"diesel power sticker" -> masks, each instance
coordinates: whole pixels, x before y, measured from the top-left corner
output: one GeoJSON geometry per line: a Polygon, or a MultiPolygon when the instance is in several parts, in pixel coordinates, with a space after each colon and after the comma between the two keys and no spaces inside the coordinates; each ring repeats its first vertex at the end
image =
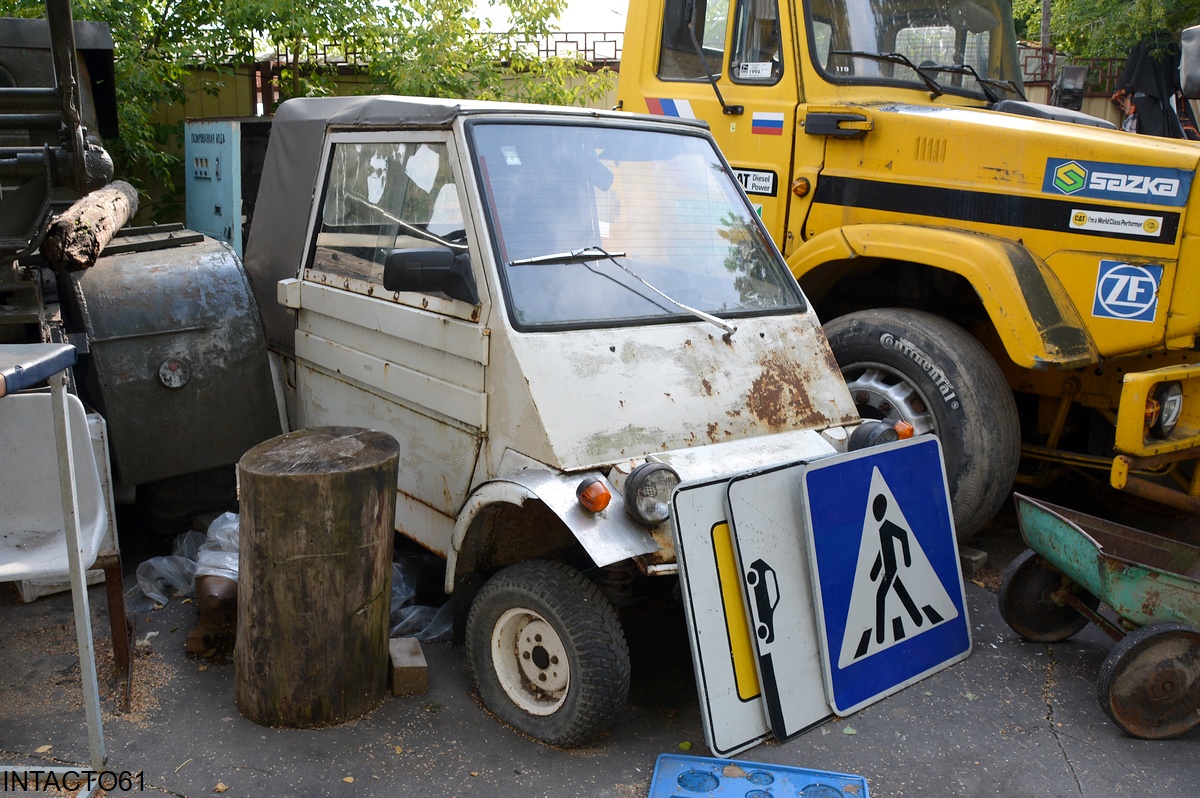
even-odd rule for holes
{"type": "Polygon", "coordinates": [[[1125,164],[1051,158],[1046,163],[1042,193],[1156,205],[1186,206],[1192,180],[1192,173],[1184,170],[1125,164]]]}
{"type": "Polygon", "coordinates": [[[1164,269],[1159,265],[1136,265],[1113,260],[1101,260],[1096,283],[1093,310],[1093,316],[1141,322],[1154,322],[1156,313],[1158,296],[1164,269]]]}
{"type": "Polygon", "coordinates": [[[1160,238],[1163,227],[1163,217],[1110,212],[1087,209],[1073,209],[1071,213],[1070,228],[1074,230],[1132,235],[1153,238],[1160,238]]]}
{"type": "Polygon", "coordinates": [[[777,176],[774,171],[764,170],[751,170],[734,168],[734,174],[747,195],[777,196],[777,176]]]}

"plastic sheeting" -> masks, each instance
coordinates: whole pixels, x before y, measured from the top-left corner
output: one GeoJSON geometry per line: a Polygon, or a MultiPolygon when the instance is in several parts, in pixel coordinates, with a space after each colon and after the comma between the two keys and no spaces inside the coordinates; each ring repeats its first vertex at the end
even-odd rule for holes
{"type": "MultiPolygon", "coordinates": [[[[176,537],[172,555],[155,557],[141,563],[136,570],[138,584],[146,597],[160,605],[168,604],[168,590],[178,596],[195,596],[194,577],[209,575],[238,580],[239,515],[226,512],[211,523],[206,534],[194,530],[176,537]]],[[[451,604],[448,600],[439,607],[417,604],[420,581],[419,567],[412,560],[402,557],[393,563],[389,637],[413,637],[425,643],[451,640],[453,623],[451,604]]]]}

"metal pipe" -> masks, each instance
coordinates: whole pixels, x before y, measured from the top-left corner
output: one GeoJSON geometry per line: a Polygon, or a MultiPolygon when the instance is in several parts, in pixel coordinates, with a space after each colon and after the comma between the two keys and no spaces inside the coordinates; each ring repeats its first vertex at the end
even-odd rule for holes
{"type": "Polygon", "coordinates": [[[87,178],[81,112],[80,93],[72,12],[70,0],[45,0],[51,36],[51,45],[56,82],[61,98],[61,122],[66,126],[70,151],[75,155],[72,172],[74,188],[81,193],[87,193],[87,178]]]}
{"type": "Polygon", "coordinates": [[[1130,470],[1139,469],[1150,469],[1178,462],[1197,459],[1197,452],[1191,448],[1144,457],[1138,457],[1130,455],[1120,455],[1126,462],[1130,470]]]}
{"type": "Polygon", "coordinates": [[[1067,380],[1064,385],[1064,390],[1045,446],[1050,449],[1057,449],[1066,424],[1069,411],[1081,386],[1078,380],[1072,378],[1067,380]]]}
{"type": "Polygon", "coordinates": [[[1127,477],[1125,485],[1122,489],[1131,494],[1158,502],[1162,504],[1193,513],[1200,513],[1200,498],[1193,497],[1176,490],[1136,477],[1127,477]]]}
{"type": "Polygon", "coordinates": [[[1066,604],[1072,607],[1116,642],[1120,642],[1126,635],[1126,631],[1080,600],[1071,590],[1062,589],[1055,594],[1066,604]]]}
{"type": "Polygon", "coordinates": [[[51,87],[6,87],[0,89],[0,112],[7,114],[16,111],[43,110],[58,110],[60,106],[60,100],[58,90],[51,87]]]}
{"type": "Polygon", "coordinates": [[[28,129],[57,130],[61,125],[62,119],[58,113],[26,113],[24,114],[6,114],[0,117],[0,129],[28,129]]]}

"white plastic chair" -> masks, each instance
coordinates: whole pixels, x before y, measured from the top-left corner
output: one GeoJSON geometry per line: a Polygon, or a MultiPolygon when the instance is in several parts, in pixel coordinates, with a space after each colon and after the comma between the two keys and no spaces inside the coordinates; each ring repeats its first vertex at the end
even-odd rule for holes
{"type": "MultiPolygon", "coordinates": [[[[84,408],[78,399],[65,391],[65,372],[76,360],[74,346],[54,344],[0,345],[0,450],[13,454],[15,460],[0,472],[0,581],[18,581],[62,574],[65,563],[69,573],[78,646],[91,769],[101,771],[107,759],[100,708],[95,656],[85,572],[95,562],[108,522],[98,471],[92,452],[84,408]],[[51,393],[9,394],[50,381],[51,393]],[[50,450],[47,433],[52,427],[55,446],[50,450]]],[[[26,767],[0,767],[0,772],[22,776],[33,771],[78,774],[80,767],[31,765],[26,767]]],[[[82,780],[79,796],[91,796],[98,786],[82,780]]]]}

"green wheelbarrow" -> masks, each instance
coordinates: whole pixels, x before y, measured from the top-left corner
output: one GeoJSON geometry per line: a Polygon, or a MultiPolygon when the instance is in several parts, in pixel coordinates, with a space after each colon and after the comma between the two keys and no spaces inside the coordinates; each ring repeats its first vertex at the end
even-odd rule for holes
{"type": "Polygon", "coordinates": [[[1117,642],[1101,666],[1098,688],[1099,703],[1109,717],[1129,735],[1147,739],[1163,739],[1179,735],[1200,724],[1200,548],[1023,496],[1014,494],[1022,537],[1030,548],[1014,559],[1004,574],[999,597],[999,612],[1011,628],[1027,640],[1049,644],[1066,640],[1092,621],[1117,642]],[[1119,617],[1115,622],[1098,611],[1102,601],[1119,617]]]}

